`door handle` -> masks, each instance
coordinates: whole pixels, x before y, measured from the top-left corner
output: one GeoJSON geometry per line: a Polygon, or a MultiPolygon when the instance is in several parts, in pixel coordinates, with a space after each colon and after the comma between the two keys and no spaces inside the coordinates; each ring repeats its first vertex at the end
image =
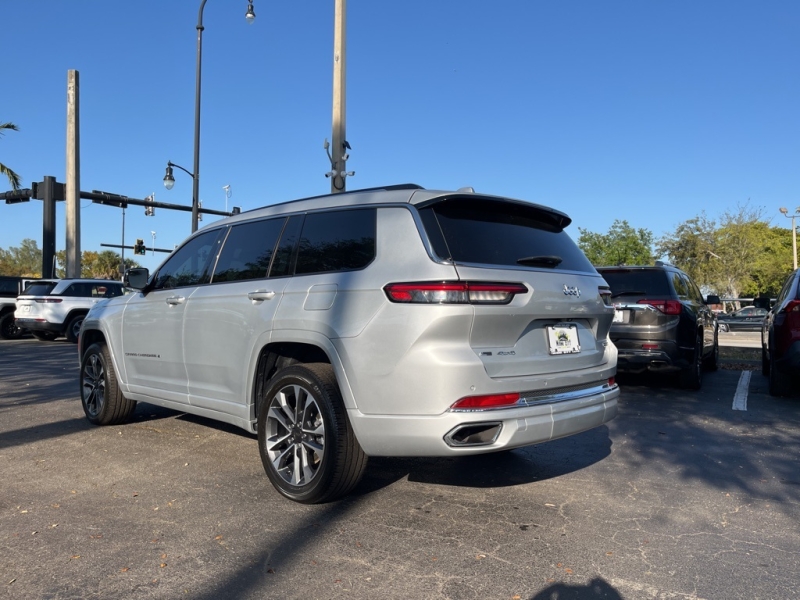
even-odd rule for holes
{"type": "Polygon", "coordinates": [[[181,304],[185,302],[185,297],[168,297],[165,302],[169,305],[173,306],[181,304]]]}
{"type": "Polygon", "coordinates": [[[275,291],[257,290],[247,294],[249,299],[254,302],[259,301],[268,300],[272,299],[275,295],[275,291]]]}

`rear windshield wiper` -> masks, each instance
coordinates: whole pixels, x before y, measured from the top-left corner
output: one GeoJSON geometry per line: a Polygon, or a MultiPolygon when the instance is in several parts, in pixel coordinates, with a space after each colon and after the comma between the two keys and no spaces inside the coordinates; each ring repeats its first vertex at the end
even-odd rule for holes
{"type": "Polygon", "coordinates": [[[626,291],[615,292],[617,293],[612,293],[611,297],[613,298],[625,295],[644,295],[648,293],[646,291],[632,290],[624,290],[626,291]]]}
{"type": "Polygon", "coordinates": [[[540,256],[534,256],[521,258],[516,261],[519,265],[554,267],[558,266],[563,260],[561,257],[552,255],[544,255],[540,256]]]}

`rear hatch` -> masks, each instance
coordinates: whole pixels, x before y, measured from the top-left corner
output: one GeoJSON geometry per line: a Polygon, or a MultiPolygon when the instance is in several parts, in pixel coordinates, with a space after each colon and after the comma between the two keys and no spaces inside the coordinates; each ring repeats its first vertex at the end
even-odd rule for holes
{"type": "Polygon", "coordinates": [[[667,273],[661,269],[650,269],[615,267],[598,269],[611,289],[611,301],[615,308],[615,312],[610,335],[613,341],[624,340],[660,341],[677,339],[675,329],[678,325],[683,306],[675,297],[669,285],[667,273]]]}
{"type": "Polygon", "coordinates": [[[50,293],[55,287],[58,282],[50,281],[36,281],[29,284],[20,296],[16,300],[16,307],[15,318],[36,318],[41,314],[44,304],[52,301],[57,302],[61,302],[61,298],[50,297],[50,293]]]}
{"type": "Polygon", "coordinates": [[[473,302],[474,317],[470,338],[471,347],[483,363],[488,375],[495,378],[530,376],[566,372],[605,365],[608,332],[614,312],[605,302],[605,283],[581,251],[563,229],[570,223],[570,218],[558,211],[537,205],[493,197],[455,195],[436,199],[418,207],[434,251],[440,259],[452,261],[461,281],[481,283],[523,284],[528,292],[514,294],[508,303],[473,302]]]}

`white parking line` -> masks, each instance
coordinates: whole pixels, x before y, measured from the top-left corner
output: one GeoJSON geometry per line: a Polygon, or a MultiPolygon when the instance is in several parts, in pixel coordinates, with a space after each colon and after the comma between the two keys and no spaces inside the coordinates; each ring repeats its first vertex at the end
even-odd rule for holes
{"type": "Polygon", "coordinates": [[[752,371],[742,371],[740,377],[734,397],[733,402],[732,409],[735,410],[747,411],[747,398],[749,385],[751,377],[752,371]]]}

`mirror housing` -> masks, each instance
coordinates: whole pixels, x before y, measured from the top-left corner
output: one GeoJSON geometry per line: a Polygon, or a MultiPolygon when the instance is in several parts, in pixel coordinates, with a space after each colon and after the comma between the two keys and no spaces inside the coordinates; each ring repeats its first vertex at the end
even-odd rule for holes
{"type": "Polygon", "coordinates": [[[133,268],[127,270],[124,275],[123,284],[127,287],[136,290],[143,290],[147,285],[149,278],[149,270],[146,268],[133,268]]]}
{"type": "Polygon", "coordinates": [[[706,304],[711,305],[722,304],[720,297],[717,295],[708,295],[706,298],[706,304]]]}
{"type": "Polygon", "coordinates": [[[771,308],[770,303],[770,298],[767,296],[760,296],[754,298],[753,302],[753,306],[757,308],[763,308],[768,310],[771,308]]]}

